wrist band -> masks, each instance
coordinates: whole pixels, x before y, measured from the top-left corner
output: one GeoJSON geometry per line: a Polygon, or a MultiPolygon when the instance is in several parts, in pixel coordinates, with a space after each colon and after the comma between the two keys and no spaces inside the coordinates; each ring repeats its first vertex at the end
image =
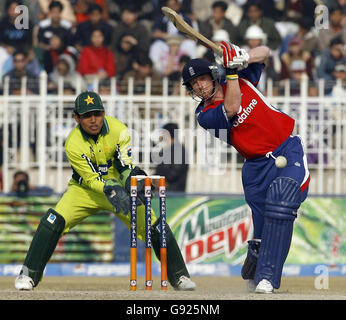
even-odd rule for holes
{"type": "Polygon", "coordinates": [[[238,75],[237,74],[234,74],[230,75],[226,75],[226,79],[229,80],[237,80],[238,79],[238,75]]]}

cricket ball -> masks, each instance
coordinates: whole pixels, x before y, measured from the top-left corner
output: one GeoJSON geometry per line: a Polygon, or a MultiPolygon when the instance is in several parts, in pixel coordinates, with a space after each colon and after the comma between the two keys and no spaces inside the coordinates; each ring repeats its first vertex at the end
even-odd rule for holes
{"type": "Polygon", "coordinates": [[[287,159],[283,156],[278,156],[275,160],[275,165],[279,168],[284,168],[287,164],[287,159]]]}

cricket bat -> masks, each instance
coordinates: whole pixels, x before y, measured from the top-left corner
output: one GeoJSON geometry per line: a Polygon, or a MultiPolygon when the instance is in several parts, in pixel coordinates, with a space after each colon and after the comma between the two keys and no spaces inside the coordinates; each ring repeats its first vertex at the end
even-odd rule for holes
{"type": "Polygon", "coordinates": [[[221,56],[223,55],[223,52],[221,48],[216,44],[210,40],[205,37],[194,29],[187,23],[173,10],[167,7],[162,7],[161,9],[164,14],[175,26],[180,32],[184,34],[191,39],[197,42],[199,42],[204,46],[211,49],[217,54],[221,56]]]}

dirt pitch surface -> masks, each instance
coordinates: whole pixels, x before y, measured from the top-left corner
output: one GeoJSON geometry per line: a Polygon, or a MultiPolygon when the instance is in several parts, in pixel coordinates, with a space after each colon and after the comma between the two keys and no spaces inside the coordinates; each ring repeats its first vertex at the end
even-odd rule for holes
{"type": "Polygon", "coordinates": [[[159,287],[160,279],[154,277],[153,291],[144,291],[144,278],[139,278],[137,291],[134,292],[129,290],[129,279],[117,277],[55,277],[47,276],[42,281],[34,290],[29,292],[17,291],[14,287],[14,283],[15,277],[0,277],[0,300],[346,300],[346,277],[330,277],[328,283],[328,289],[315,289],[315,277],[286,277],[282,279],[281,288],[273,294],[251,294],[246,291],[246,282],[239,277],[192,277],[197,285],[197,290],[190,292],[184,292],[176,291],[170,286],[167,291],[161,291],[159,287]]]}

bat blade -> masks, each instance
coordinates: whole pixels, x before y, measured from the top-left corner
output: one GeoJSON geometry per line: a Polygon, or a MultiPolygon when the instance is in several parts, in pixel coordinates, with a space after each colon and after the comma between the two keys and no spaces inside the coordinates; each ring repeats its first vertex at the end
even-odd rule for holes
{"type": "Polygon", "coordinates": [[[216,53],[221,56],[223,55],[223,52],[221,48],[216,44],[210,40],[205,37],[194,29],[187,23],[173,10],[167,7],[162,7],[161,9],[164,14],[175,26],[179,31],[191,39],[197,42],[199,42],[206,47],[211,49],[216,53]]]}

